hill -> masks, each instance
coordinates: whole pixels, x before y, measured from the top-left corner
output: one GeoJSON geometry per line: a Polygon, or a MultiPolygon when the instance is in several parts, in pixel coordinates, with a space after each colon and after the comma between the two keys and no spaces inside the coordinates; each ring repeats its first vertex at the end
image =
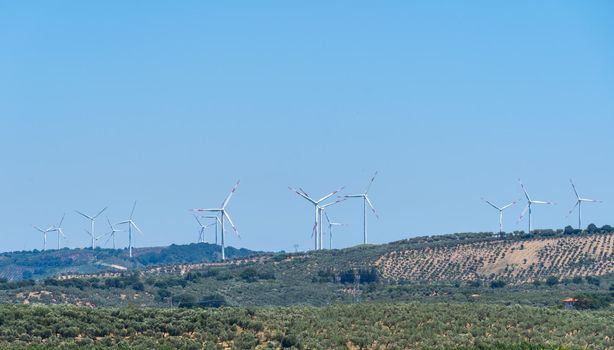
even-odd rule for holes
{"type": "MultiPolygon", "coordinates": [[[[562,298],[577,297],[587,300],[588,308],[603,308],[613,302],[614,278],[613,252],[614,232],[606,230],[591,232],[545,230],[529,235],[518,233],[499,237],[489,233],[468,233],[414,238],[381,245],[367,245],[339,250],[326,250],[293,254],[253,254],[221,263],[202,260],[177,264],[181,250],[195,248],[176,246],[139,255],[140,265],[131,266],[129,270],[86,274],[66,274],[43,280],[0,283],[0,301],[11,303],[73,304],[95,306],[118,306],[135,304],[147,306],[254,306],[308,304],[317,305],[363,301],[401,301],[521,304],[537,306],[561,306],[562,298]],[[174,261],[166,266],[162,261],[174,261]]],[[[185,255],[182,261],[190,260],[185,255]]]]}
{"type": "MultiPolygon", "coordinates": [[[[184,245],[173,245],[166,247],[133,248],[134,259],[129,259],[127,249],[70,249],[66,248],[59,250],[10,252],[0,254],[0,278],[8,280],[39,279],[62,274],[88,274],[109,271],[125,271],[165,264],[175,264],[218,261],[220,257],[220,246],[204,243],[184,245]]],[[[231,247],[226,247],[226,255],[230,258],[239,258],[263,253],[244,249],[238,249],[231,247]]]]}

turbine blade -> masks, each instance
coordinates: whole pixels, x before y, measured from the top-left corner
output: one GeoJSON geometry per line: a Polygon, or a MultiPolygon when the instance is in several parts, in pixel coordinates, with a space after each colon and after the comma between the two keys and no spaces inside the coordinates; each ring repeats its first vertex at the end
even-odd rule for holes
{"type": "Polygon", "coordinates": [[[342,202],[348,199],[346,198],[340,198],[336,200],[336,201],[319,206],[319,207],[323,209],[335,204],[342,202]]]}
{"type": "Polygon", "coordinates": [[[329,198],[337,193],[341,191],[346,187],[344,186],[343,186],[339,188],[339,189],[332,192],[323,197],[316,202],[319,203],[329,198]]]}
{"type": "Polygon", "coordinates": [[[312,239],[317,231],[317,222],[318,221],[314,222],[314,225],[312,231],[311,237],[312,239]]]}
{"type": "Polygon", "coordinates": [[[37,226],[32,225],[32,227],[41,232],[42,233],[46,232],[44,231],[46,230],[43,230],[37,226]]]}
{"type": "Polygon", "coordinates": [[[136,207],[137,202],[135,201],[133,205],[132,210],[130,215],[130,219],[134,218],[133,217],[134,212],[136,207]]]}
{"type": "Polygon", "coordinates": [[[112,224],[108,216],[106,218],[109,225],[112,230],[114,229],[112,224]]]}
{"type": "Polygon", "coordinates": [[[298,190],[291,187],[288,187],[288,189],[294,192],[300,196],[304,198],[313,204],[317,204],[316,202],[307,195],[303,193],[298,190]]]}
{"type": "Polygon", "coordinates": [[[571,178],[570,181],[570,182],[574,192],[578,200],[579,198],[580,200],[580,197],[572,180],[571,178]]]}
{"type": "Polygon", "coordinates": [[[378,218],[379,220],[379,216],[371,202],[367,195],[365,195],[365,198],[367,202],[371,208],[373,212],[377,219],[378,218]]]}
{"type": "Polygon", "coordinates": [[[90,220],[94,219],[93,218],[77,210],[75,210],[75,212],[90,220]]]}
{"type": "Polygon", "coordinates": [[[61,227],[62,224],[65,217],[65,215],[64,213],[57,227],[61,227]]]}
{"type": "Polygon", "coordinates": [[[536,204],[555,204],[554,202],[544,201],[531,201],[531,203],[536,204]]]}
{"type": "Polygon", "coordinates": [[[519,201],[515,201],[513,202],[508,204],[504,206],[500,209],[502,211],[516,204],[519,201]]]}
{"type": "Polygon", "coordinates": [[[236,227],[232,221],[229,215],[226,211],[223,211],[223,214],[231,225],[234,231],[237,235],[240,240],[240,235],[236,227]]]}
{"type": "Polygon", "coordinates": [[[201,212],[220,212],[223,210],[220,208],[199,208],[197,209],[192,209],[192,211],[201,212]]]}
{"type": "Polygon", "coordinates": [[[193,214],[195,215],[193,215],[195,219],[202,228],[203,225],[200,220],[199,220],[197,215],[193,214]]]}
{"type": "Polygon", "coordinates": [[[498,207],[489,201],[483,198],[481,199],[491,206],[496,209],[500,211],[504,209],[498,207]]]}
{"type": "Polygon", "coordinates": [[[327,212],[324,212],[325,216],[326,219],[329,224],[331,224],[331,222],[328,215],[327,216],[327,212]]]}
{"type": "Polygon", "coordinates": [[[233,194],[235,193],[240,182],[240,180],[238,180],[224,201],[221,206],[222,210],[223,208],[224,210],[227,205],[233,194]]]}
{"type": "Polygon", "coordinates": [[[579,200],[583,202],[590,202],[599,203],[603,203],[603,201],[599,200],[590,199],[586,198],[580,198],[579,200]]]}
{"type": "Polygon", "coordinates": [[[521,183],[520,179],[518,180],[525,195],[528,201],[531,201],[530,197],[522,182],[521,183]]]}
{"type": "Polygon", "coordinates": [[[524,209],[521,213],[521,214],[518,220],[516,221],[519,222],[524,218],[524,217],[529,208],[529,204],[527,204],[524,209]]]}
{"type": "Polygon", "coordinates": [[[139,227],[138,227],[134,221],[129,221],[129,222],[139,233],[143,234],[143,233],[139,227]]]}
{"type": "Polygon", "coordinates": [[[580,200],[577,200],[575,204],[571,210],[569,210],[568,215],[567,213],[566,218],[570,216],[575,210],[579,205],[580,204],[580,200]]]}
{"type": "Polygon", "coordinates": [[[365,194],[367,194],[369,191],[378,173],[378,171],[376,171],[372,177],[364,193],[365,194]]]}
{"type": "Polygon", "coordinates": [[[93,217],[93,219],[95,219],[99,216],[105,211],[106,211],[108,207],[106,207],[104,208],[93,217]]]}

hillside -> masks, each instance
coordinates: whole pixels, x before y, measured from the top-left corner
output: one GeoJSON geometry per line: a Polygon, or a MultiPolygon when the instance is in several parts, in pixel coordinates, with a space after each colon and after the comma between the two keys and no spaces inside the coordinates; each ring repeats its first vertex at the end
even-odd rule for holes
{"type": "Polygon", "coordinates": [[[223,263],[207,261],[161,264],[160,261],[174,261],[182,250],[195,248],[177,246],[140,255],[143,265],[130,267],[128,271],[109,271],[104,273],[66,274],[33,282],[0,283],[0,301],[7,303],[44,304],[72,304],[94,306],[118,306],[135,304],[149,306],[210,306],[214,305],[253,306],[305,304],[314,305],[368,301],[469,302],[561,306],[561,299],[588,294],[598,308],[613,302],[614,278],[612,247],[614,240],[614,232],[580,232],[544,231],[530,236],[519,234],[496,237],[489,233],[471,233],[421,237],[380,245],[368,245],[339,250],[329,250],[292,254],[261,254],[232,259],[223,263]],[[156,261],[156,265],[146,267],[144,263],[156,261]]]}
{"type": "Polygon", "coordinates": [[[567,278],[604,275],[614,273],[614,233],[546,238],[539,237],[520,240],[503,240],[487,241],[449,246],[439,246],[423,248],[398,250],[385,254],[376,261],[375,265],[385,279],[420,281],[446,281],[503,280],[513,283],[527,283],[536,280],[542,280],[553,275],[563,279],[567,278]]]}
{"type": "MultiPolygon", "coordinates": [[[[184,245],[173,245],[166,247],[133,248],[134,259],[130,259],[126,249],[68,249],[40,251],[9,252],[0,254],[0,278],[8,280],[39,279],[62,274],[89,274],[110,271],[124,271],[159,265],[218,261],[220,257],[220,246],[204,243],[184,245]]],[[[244,249],[238,249],[231,247],[226,247],[226,255],[230,258],[240,258],[262,253],[244,249]]]]}

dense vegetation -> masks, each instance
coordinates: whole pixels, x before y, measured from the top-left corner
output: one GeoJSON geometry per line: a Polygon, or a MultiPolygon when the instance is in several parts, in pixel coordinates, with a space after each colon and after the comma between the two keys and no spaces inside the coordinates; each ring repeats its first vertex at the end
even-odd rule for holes
{"type": "MultiPolygon", "coordinates": [[[[220,257],[220,247],[212,244],[201,243],[185,245],[172,245],[167,247],[137,248],[133,249],[134,259],[129,259],[127,249],[70,249],[66,248],[59,250],[11,252],[0,254],[0,278],[5,278],[9,280],[30,279],[38,279],[61,274],[82,274],[95,273],[103,271],[117,271],[121,268],[135,269],[158,265],[218,261],[220,257]]],[[[258,253],[245,249],[238,249],[231,247],[226,247],[226,256],[230,258],[237,258],[250,256],[258,253]]]]}
{"type": "Polygon", "coordinates": [[[576,348],[587,346],[600,349],[613,348],[614,312],[585,312],[516,306],[437,304],[389,304],[366,303],[358,305],[336,305],[318,308],[314,307],[225,308],[217,309],[157,309],[136,307],[100,309],[60,306],[4,306],[0,307],[0,347],[41,344],[66,348],[73,346],[143,348],[221,349],[225,348],[242,349],[256,348],[339,349],[357,348],[366,349],[442,349],[455,348],[506,349],[528,349],[549,348],[561,345],[576,348]]]}

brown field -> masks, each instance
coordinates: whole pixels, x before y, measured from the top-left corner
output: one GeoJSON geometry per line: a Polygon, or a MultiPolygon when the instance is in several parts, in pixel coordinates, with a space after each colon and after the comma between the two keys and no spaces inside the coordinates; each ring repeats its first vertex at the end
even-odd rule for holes
{"type": "Polygon", "coordinates": [[[523,283],[544,279],[552,275],[562,278],[591,275],[596,276],[614,273],[614,234],[596,234],[587,236],[574,236],[554,238],[541,238],[519,241],[495,241],[456,245],[451,247],[438,247],[397,251],[385,254],[376,261],[376,266],[385,278],[393,280],[434,281],[461,281],[502,279],[514,283],[523,283]]]}

